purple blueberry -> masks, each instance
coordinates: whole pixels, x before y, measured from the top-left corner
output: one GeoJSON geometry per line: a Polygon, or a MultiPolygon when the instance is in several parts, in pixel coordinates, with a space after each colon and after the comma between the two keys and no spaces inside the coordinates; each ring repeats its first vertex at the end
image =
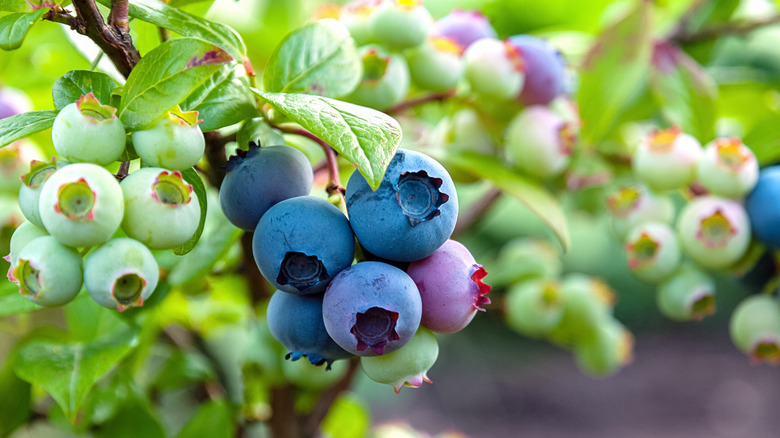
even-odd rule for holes
{"type": "Polygon", "coordinates": [[[3,87],[0,91],[0,119],[27,112],[32,110],[32,105],[29,98],[21,91],[10,87],[3,87]]]}
{"type": "Polygon", "coordinates": [[[486,17],[477,11],[456,10],[434,22],[430,30],[430,35],[438,36],[448,38],[460,46],[464,50],[474,42],[483,38],[497,38],[496,32],[486,17]]]}
{"type": "Polygon", "coordinates": [[[333,341],[326,331],[323,319],[323,296],[318,294],[301,296],[290,294],[282,291],[278,291],[273,294],[269,302],[266,316],[269,329],[273,337],[289,350],[285,358],[294,361],[306,356],[312,364],[317,365],[327,364],[328,369],[335,360],[348,358],[352,356],[333,341]]]}
{"type": "Polygon", "coordinates": [[[481,280],[488,274],[481,265],[477,264],[474,258],[465,246],[455,240],[450,240],[428,257],[411,263],[407,272],[419,289],[422,302],[422,314],[421,325],[434,331],[442,333],[454,333],[466,327],[474,317],[478,310],[483,311],[482,305],[490,304],[490,300],[486,295],[492,288],[481,280]]]}
{"type": "Polygon", "coordinates": [[[335,342],[351,353],[361,356],[376,356],[396,351],[409,341],[420,326],[422,307],[419,291],[411,278],[398,268],[379,262],[364,262],[352,266],[335,276],[328,287],[323,299],[323,316],[326,329],[335,342]]]}
{"type": "Polygon", "coordinates": [[[255,260],[260,271],[267,280],[278,289],[295,294],[314,294],[323,292],[333,276],[351,265],[354,257],[354,237],[347,219],[339,209],[324,199],[308,196],[302,196],[281,201],[269,209],[259,221],[253,237],[253,251],[255,260]]]}
{"type": "Polygon", "coordinates": [[[451,178],[444,167],[429,156],[411,150],[399,150],[390,163],[379,188],[374,192],[361,174],[355,170],[348,183],[346,193],[347,208],[353,230],[360,243],[369,251],[379,257],[395,261],[414,261],[428,256],[441,246],[452,234],[457,219],[458,207],[457,195],[451,178]]]}
{"type": "Polygon", "coordinates": [[[507,42],[520,52],[525,66],[525,82],[518,99],[523,105],[545,105],[551,102],[554,98],[567,92],[565,77],[565,62],[562,56],[552,45],[541,39],[526,35],[518,35],[510,37],[507,42]]]}
{"type": "Polygon", "coordinates": [[[313,179],[312,169],[305,155],[295,148],[283,145],[258,148],[252,146],[248,152],[238,150],[237,155],[229,158],[226,168],[227,172],[220,190],[220,204],[225,215],[235,226],[248,231],[253,231],[261,217],[272,205],[289,198],[308,195],[311,190],[313,179]]]}

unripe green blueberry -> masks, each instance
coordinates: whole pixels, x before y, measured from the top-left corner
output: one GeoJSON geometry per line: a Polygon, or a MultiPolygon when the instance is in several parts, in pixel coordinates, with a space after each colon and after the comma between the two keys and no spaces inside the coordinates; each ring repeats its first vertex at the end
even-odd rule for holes
{"type": "Polygon", "coordinates": [[[602,377],[612,375],[622,367],[631,362],[634,339],[632,335],[620,322],[613,318],[607,318],[596,330],[593,334],[576,345],[574,352],[577,366],[585,373],[595,377],[602,377]]]}
{"type": "Polygon", "coordinates": [[[201,158],[205,149],[205,139],[198,124],[197,112],[185,112],[176,111],[167,113],[153,124],[151,128],[137,131],[132,134],[133,147],[144,164],[154,167],[159,167],[171,170],[185,170],[193,167],[201,158]]]}
{"type": "Polygon", "coordinates": [[[80,290],[82,285],[82,259],[77,251],[62,244],[50,236],[42,236],[29,241],[22,249],[12,264],[16,265],[9,273],[9,279],[19,285],[21,294],[36,304],[43,306],[55,306],[64,304],[73,300],[80,290]]]}
{"type": "Polygon", "coordinates": [[[18,198],[19,206],[27,220],[40,227],[44,227],[40,214],[39,203],[40,195],[43,185],[53,173],[57,170],[56,159],[52,157],[52,160],[47,162],[34,160],[30,164],[30,171],[21,178],[23,183],[19,190],[18,198]]]}
{"type": "Polygon", "coordinates": [[[10,253],[4,257],[7,261],[11,263],[11,269],[15,268],[15,263],[21,250],[31,241],[39,237],[48,236],[48,233],[43,229],[29,222],[23,222],[13,233],[10,240],[10,253]]]}
{"type": "Polygon", "coordinates": [[[371,29],[370,18],[371,13],[383,0],[355,0],[348,3],[341,8],[338,19],[349,31],[357,46],[360,46],[374,42],[375,38],[371,29]]]}
{"type": "Polygon", "coordinates": [[[624,240],[628,232],[638,224],[651,221],[670,224],[674,218],[675,210],[672,201],[666,196],[653,193],[644,186],[639,184],[634,184],[617,189],[607,197],[606,203],[611,217],[611,223],[614,233],[620,240],[624,240]]]}
{"type": "Polygon", "coordinates": [[[677,127],[670,129],[655,131],[641,141],[634,153],[632,160],[632,169],[637,178],[653,190],[661,191],[682,188],[693,182],[696,176],[696,165],[702,154],[702,149],[698,140],[690,135],[681,132],[677,127]]]}
{"type": "Polygon", "coordinates": [[[79,100],[66,106],[57,114],[52,129],[52,139],[54,147],[59,154],[67,161],[92,163],[100,165],[107,165],[117,160],[125,149],[126,133],[123,124],[116,116],[116,108],[101,104],[91,91],[88,95],[82,95],[79,100]]]}
{"type": "Polygon", "coordinates": [[[753,363],[763,362],[775,365],[780,364],[780,303],[773,297],[766,295],[754,295],[746,298],[739,304],[731,315],[729,328],[731,339],[739,350],[747,354],[753,363]]]}
{"type": "Polygon", "coordinates": [[[748,194],[757,183],[759,171],[759,165],[754,153],[737,138],[720,138],[714,140],[706,145],[702,157],[698,160],[697,169],[698,179],[711,194],[731,198],[740,198],[748,194]]]}
{"type": "Polygon", "coordinates": [[[409,69],[403,56],[390,54],[380,47],[375,45],[370,45],[360,48],[360,54],[363,66],[363,76],[357,88],[345,99],[356,104],[380,110],[386,109],[402,101],[409,92],[410,80],[409,69]]]}
{"type": "Polygon", "coordinates": [[[559,282],[554,280],[539,279],[519,283],[509,289],[505,301],[506,321],[508,326],[519,333],[531,337],[541,337],[545,336],[560,323],[564,309],[559,282]]]}
{"type": "Polygon", "coordinates": [[[625,246],[628,260],[628,266],[633,275],[644,281],[651,283],[656,283],[666,278],[676,270],[680,263],[682,256],[674,230],[667,224],[660,222],[643,222],[635,227],[629,232],[625,246]]]}
{"type": "Polygon", "coordinates": [[[86,247],[96,245],[109,240],[118,229],[124,213],[124,202],[119,184],[113,175],[98,165],[86,163],[77,163],[63,167],[50,176],[43,186],[39,200],[39,208],[42,221],[49,234],[65,245],[76,247],[86,247]]]}
{"type": "Polygon", "coordinates": [[[432,367],[438,356],[438,344],[432,331],[425,328],[420,327],[413,337],[400,349],[383,355],[372,357],[361,357],[361,365],[367,376],[376,382],[393,386],[395,392],[399,393],[403,386],[418,388],[425,382],[432,383],[427,374],[428,370],[432,367]]]}
{"type": "Polygon", "coordinates": [[[593,335],[603,322],[610,318],[615,299],[614,291],[604,282],[595,278],[580,274],[569,274],[564,280],[560,289],[564,310],[560,323],[550,332],[549,336],[552,341],[561,345],[568,346],[578,343],[583,339],[593,335]]]}
{"type": "Polygon", "coordinates": [[[129,308],[142,306],[156,288],[159,277],[159,269],[156,261],[148,248],[140,242],[130,238],[115,238],[107,242],[91,253],[86,260],[84,267],[84,284],[89,295],[101,306],[112,309],[114,308],[121,312],[129,308]]]}
{"type": "Polygon", "coordinates": [[[30,162],[34,160],[44,160],[43,155],[39,147],[32,142],[26,139],[17,141],[7,146],[0,148],[0,191],[15,193],[22,186],[21,178],[29,168],[30,162]]]}
{"type": "Polygon", "coordinates": [[[508,153],[518,167],[525,172],[540,178],[549,178],[560,174],[567,166],[570,158],[578,139],[578,133],[575,127],[546,106],[530,106],[523,110],[512,120],[507,128],[505,145],[508,153]]]}
{"type": "Polygon", "coordinates": [[[372,11],[369,19],[371,32],[382,44],[394,49],[405,49],[419,46],[425,41],[433,21],[431,14],[422,4],[421,0],[385,0],[375,7],[372,11]]]}
{"type": "Polygon", "coordinates": [[[484,38],[471,44],[464,53],[465,75],[475,92],[490,97],[505,100],[515,99],[520,93],[523,87],[525,78],[525,67],[520,53],[512,46],[498,39],[484,38]]]}
{"type": "Polygon", "coordinates": [[[497,265],[491,271],[491,276],[496,275],[490,282],[496,287],[512,284],[531,279],[555,279],[562,273],[563,267],[559,252],[555,245],[546,240],[531,238],[517,238],[505,244],[500,251],[497,260],[497,265]]]}
{"type": "Polygon", "coordinates": [[[658,308],[663,315],[673,320],[684,321],[694,320],[698,321],[715,312],[715,283],[711,276],[689,264],[685,264],[669,278],[659,285],[656,296],[658,308]]]}
{"type": "Polygon", "coordinates": [[[450,116],[443,118],[432,134],[432,143],[443,146],[444,149],[452,151],[472,151],[484,154],[495,154],[497,150],[497,146],[492,136],[476,111],[470,108],[465,108],[459,110],[450,116]]]}
{"type": "Polygon", "coordinates": [[[122,181],[121,188],[124,198],[126,212],[122,221],[122,228],[128,236],[139,241],[151,249],[169,249],[182,244],[191,238],[199,225],[201,211],[197,196],[193,191],[193,187],[184,181],[179,171],[170,172],[164,169],[148,167],[133,172],[122,181]]]}
{"type": "Polygon", "coordinates": [[[729,267],[742,258],[749,246],[751,235],[751,229],[749,220],[743,206],[739,203],[729,199],[712,196],[703,196],[693,200],[684,207],[677,222],[677,230],[681,245],[687,254],[695,261],[705,267],[716,269],[729,267]]]}
{"type": "Polygon", "coordinates": [[[455,87],[463,75],[465,65],[461,57],[462,48],[448,38],[431,36],[423,44],[407,53],[406,58],[408,62],[412,80],[419,87],[426,90],[441,92],[455,87]]]}

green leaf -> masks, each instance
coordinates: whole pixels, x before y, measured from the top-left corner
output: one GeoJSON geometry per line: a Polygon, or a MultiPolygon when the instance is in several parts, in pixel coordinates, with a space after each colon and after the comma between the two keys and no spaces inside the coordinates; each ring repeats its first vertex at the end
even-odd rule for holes
{"type": "Polygon", "coordinates": [[[133,348],[137,343],[137,338],[134,332],[128,329],[94,343],[69,343],[53,339],[33,338],[20,347],[13,361],[14,372],[22,379],[40,387],[51,395],[71,422],[75,421],[80,407],[94,384],[122,360],[133,348]]]}
{"type": "Polygon", "coordinates": [[[198,111],[199,118],[203,120],[199,125],[202,131],[206,132],[232,125],[257,114],[256,101],[250,90],[250,86],[242,67],[235,65],[225,65],[215,74],[208,79],[205,83],[188,95],[180,105],[184,111],[198,111]]]}
{"type": "MultiPolygon", "coordinates": [[[[0,317],[19,314],[39,310],[42,308],[18,293],[18,286],[14,294],[0,295],[0,317]]],[[[13,286],[17,286],[14,283],[13,286]]]]}
{"type": "Polygon", "coordinates": [[[659,42],[654,46],[653,65],[651,76],[651,85],[655,99],[665,117],[671,124],[679,126],[686,132],[694,136],[703,143],[710,141],[715,137],[715,132],[717,85],[702,67],[678,48],[666,42],[659,42]]]}
{"type": "Polygon", "coordinates": [[[365,402],[356,395],[349,393],[345,393],[338,397],[329,410],[326,416],[322,421],[321,428],[325,436],[344,438],[358,438],[366,436],[371,423],[370,412],[365,402]]]}
{"type": "Polygon", "coordinates": [[[181,172],[184,180],[193,186],[194,193],[197,195],[199,204],[201,211],[200,221],[197,229],[194,235],[189,240],[173,250],[176,255],[182,255],[186,254],[192,250],[198,242],[204,229],[207,212],[207,195],[204,183],[198,174],[194,169],[188,169],[181,172]]]}
{"type": "Polygon", "coordinates": [[[117,414],[108,421],[98,427],[94,436],[97,438],[135,438],[139,437],[150,438],[166,438],[165,431],[161,423],[155,416],[145,400],[138,394],[133,394],[119,406],[117,414]]]}
{"type": "Polygon", "coordinates": [[[149,124],[176,105],[195,89],[201,86],[225,64],[231,61],[230,56],[220,49],[206,42],[192,38],[175,38],[162,44],[142,58],[130,74],[123,89],[123,95],[118,116],[128,130],[139,128],[149,124]]]}
{"type": "Polygon", "coordinates": [[[47,7],[30,12],[25,12],[15,13],[0,17],[0,49],[8,51],[19,48],[22,44],[28,32],[36,22],[40,20],[42,16],[51,9],[47,7]]]}
{"type": "Polygon", "coordinates": [[[328,97],[340,97],[353,91],[361,79],[362,67],[354,42],[347,29],[336,20],[322,20],[307,25],[288,35],[276,49],[264,71],[263,82],[266,91],[273,92],[302,93],[320,95],[328,97]]]}
{"type": "Polygon", "coordinates": [[[744,144],[750,147],[754,153],[760,165],[763,166],[774,164],[780,161],[780,137],[777,133],[777,127],[780,126],[780,114],[776,114],[768,117],[760,121],[753,126],[743,138],[744,144]]]}
{"type": "Polygon", "coordinates": [[[108,75],[98,72],[79,70],[73,70],[58,79],[54,84],[52,91],[54,106],[57,110],[60,110],[69,104],[75,102],[82,96],[91,92],[102,104],[110,104],[111,100],[111,94],[117,85],[108,75]]]}
{"type": "Polygon", "coordinates": [[[208,210],[203,231],[197,246],[189,253],[181,257],[171,269],[168,276],[169,283],[173,286],[179,286],[197,278],[203,277],[211,272],[211,268],[226,254],[243,233],[243,231],[233,226],[220,209],[218,195],[208,197],[208,210]]]}
{"type": "Polygon", "coordinates": [[[0,436],[6,437],[11,435],[13,431],[27,422],[32,412],[31,393],[31,388],[30,384],[18,378],[14,372],[11,365],[11,361],[7,361],[0,371],[0,402],[0,436]]]}
{"type": "Polygon", "coordinates": [[[220,438],[231,438],[234,434],[234,426],[231,416],[230,408],[226,401],[222,400],[212,400],[203,404],[177,435],[176,438],[197,438],[201,437],[220,438]]]}
{"type": "Polygon", "coordinates": [[[284,145],[285,139],[280,131],[270,126],[264,118],[258,117],[244,121],[245,122],[237,133],[237,141],[239,148],[247,149],[249,142],[253,142],[258,143],[263,146],[284,145]]]}
{"type": "Polygon", "coordinates": [[[64,311],[65,317],[69,331],[69,339],[82,342],[91,342],[103,336],[123,330],[127,328],[127,324],[115,309],[109,309],[99,305],[85,293],[80,293],[73,301],[64,306],[64,311]]]}
{"type": "Polygon", "coordinates": [[[360,172],[374,190],[378,188],[384,175],[385,171],[401,142],[402,134],[399,123],[390,116],[375,110],[324,97],[300,94],[272,93],[255,90],[257,94],[284,115],[327,142],[330,146],[349,161],[355,164],[360,172]]]}
{"type": "MultiPolygon", "coordinates": [[[[201,39],[221,48],[237,60],[244,62],[249,62],[246,58],[246,46],[237,32],[228,26],[222,24],[209,21],[171,6],[158,0],[131,0],[129,6],[129,13],[131,17],[169,29],[181,35],[201,39]]],[[[111,0],[97,0],[101,5],[111,7],[111,0]]]]}
{"type": "Polygon", "coordinates": [[[580,84],[576,100],[579,106],[583,124],[582,136],[584,141],[591,144],[596,143],[607,133],[622,110],[631,103],[632,98],[639,95],[644,85],[644,80],[650,67],[652,43],[651,24],[652,2],[641,1],[633,11],[623,19],[604,31],[589,51],[580,70],[580,84]]]}
{"type": "Polygon", "coordinates": [[[515,197],[545,222],[555,234],[562,246],[565,252],[570,248],[570,236],[564,212],[556,199],[537,182],[533,181],[505,166],[502,161],[495,157],[465,151],[459,153],[446,156],[445,162],[459,167],[475,175],[491,182],[503,192],[515,197]]]}
{"type": "Polygon", "coordinates": [[[35,133],[51,128],[58,111],[33,111],[12,116],[0,119],[0,148],[35,133]]]}

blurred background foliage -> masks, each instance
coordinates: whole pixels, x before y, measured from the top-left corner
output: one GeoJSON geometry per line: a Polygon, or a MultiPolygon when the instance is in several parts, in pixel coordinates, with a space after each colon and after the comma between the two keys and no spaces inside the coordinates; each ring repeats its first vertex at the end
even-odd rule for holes
{"type": "MultiPolygon", "coordinates": [[[[18,297],[12,283],[0,284],[0,437],[30,421],[32,426],[16,430],[15,437],[124,436],[232,436],[236,433],[229,404],[239,404],[246,419],[268,419],[272,391],[293,383],[302,389],[292,404],[302,413],[312,408],[322,388],[323,371],[284,361],[282,347],[271,338],[262,321],[255,321],[247,284],[240,269],[240,233],[226,222],[212,193],[206,231],[197,250],[181,259],[159,254],[168,282],[143,309],[118,316],[81,297],[62,309],[36,310],[18,297]],[[11,371],[24,368],[31,372],[51,373],[66,359],[83,358],[119,367],[100,380],[83,373],[65,382],[54,377],[31,388],[11,371]],[[84,409],[64,413],[41,389],[69,397],[84,397],[84,409]],[[7,360],[14,348],[25,350],[16,361],[7,360]],[[138,329],[126,322],[132,317],[142,321],[138,329]],[[48,352],[49,363],[35,360],[48,352]],[[37,410],[26,409],[32,396],[37,410]]],[[[458,337],[440,336],[442,356],[429,375],[438,384],[398,395],[359,374],[351,390],[337,400],[322,425],[324,435],[342,437],[365,437],[377,420],[407,420],[435,435],[451,426],[475,436],[491,436],[528,425],[558,422],[552,413],[564,406],[532,406],[568,397],[583,404],[593,400],[567,392],[592,391],[613,398],[602,409],[620,409],[615,387],[644,379],[663,385],[657,367],[679,366],[677,384],[709,384],[685,373],[696,364],[706,368],[709,362],[695,358],[697,341],[684,333],[693,333],[727,351],[719,354],[705,349],[711,360],[744,362],[725,371],[735,386],[721,390],[752,407],[766,395],[738,378],[752,370],[727,341],[726,324],[731,307],[750,292],[730,275],[718,276],[718,313],[698,324],[665,321],[655,307],[654,288],[637,281],[628,273],[623,247],[611,234],[604,203],[605,194],[626,177],[617,170],[610,183],[561,195],[571,236],[571,250],[563,254],[542,222],[517,200],[503,196],[482,220],[459,237],[492,275],[506,276],[524,269],[501,251],[513,239],[533,237],[548,242],[566,272],[580,272],[604,278],[620,295],[615,315],[637,335],[637,364],[624,370],[615,383],[588,380],[576,373],[569,355],[511,332],[503,324],[500,306],[494,306],[458,337]],[[649,357],[642,349],[653,352],[669,352],[688,358],[690,367],[649,357]],[[515,408],[550,414],[534,422],[528,414],[512,417],[515,408]],[[488,418],[493,428],[478,425],[480,418],[488,418]],[[489,413],[509,413],[507,419],[489,413]],[[675,347],[675,338],[688,342],[675,347]]],[[[769,25],[747,33],[686,42],[679,30],[683,23],[687,32],[719,25],[777,16],[779,3],[766,0],[712,0],[690,17],[686,13],[697,0],[659,0],[651,3],[652,21],[647,35],[655,41],[673,37],[697,65],[671,79],[659,76],[648,63],[640,66],[635,81],[621,83],[619,106],[607,108],[617,116],[593,135],[593,146],[608,156],[626,151],[648,127],[679,121],[702,125],[701,136],[733,135],[742,137],[766,165],[780,160],[780,25],[769,25]]],[[[576,69],[599,34],[637,4],[635,0],[425,0],[425,6],[438,18],[455,8],[483,10],[502,37],[525,33],[543,36],[557,46],[576,69]]],[[[0,84],[25,90],[37,110],[52,109],[51,86],[69,70],[91,68],[94,48],[63,26],[47,22],[35,26],[20,50],[0,52],[0,84]]],[[[315,11],[326,11],[319,0],[171,0],[169,4],[233,27],[241,33],[258,76],[277,45],[286,34],[310,20],[315,11]]],[[[454,110],[444,105],[419,109],[419,119],[402,120],[408,145],[424,149],[437,121],[454,110]]],[[[561,436],[572,430],[601,432],[608,436],[651,436],[625,434],[604,424],[624,425],[607,412],[591,423],[575,416],[560,424],[562,432],[544,429],[546,436],[561,436]]],[[[133,38],[142,55],[161,42],[156,26],[133,20],[133,38]]],[[[460,205],[467,206],[479,200],[490,188],[484,181],[459,184],[460,205]]],[[[419,433],[399,424],[375,429],[377,436],[414,436],[419,433]]],[[[31,137],[51,155],[53,151],[48,130],[31,137]]],[[[247,436],[266,436],[266,426],[260,421],[241,432],[247,436]]],[[[583,112],[605,110],[604,102],[579,102],[583,112]]],[[[601,171],[603,164],[585,159],[582,164],[584,174],[601,171]]],[[[603,85],[625,72],[607,70],[598,72],[603,85]]],[[[348,371],[344,362],[327,377],[329,384],[348,371]]],[[[574,87],[589,87],[592,79],[573,76],[574,87]]],[[[770,382],[772,377],[762,371],[749,382],[770,382]]],[[[318,149],[309,146],[311,162],[319,161],[318,149]]],[[[716,422],[711,431],[733,430],[716,422]]],[[[718,397],[713,407],[705,412],[719,412],[718,397]]],[[[101,60],[100,68],[109,71],[108,60],[101,60]]],[[[502,286],[491,294],[501,296],[502,286]]]]}

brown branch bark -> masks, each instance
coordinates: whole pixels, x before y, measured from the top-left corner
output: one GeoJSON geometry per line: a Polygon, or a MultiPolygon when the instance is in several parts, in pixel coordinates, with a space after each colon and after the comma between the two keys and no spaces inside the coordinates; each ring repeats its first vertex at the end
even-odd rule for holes
{"type": "Polygon", "coordinates": [[[319,426],[324,419],[332,405],[338,397],[340,395],[349,388],[360,363],[360,358],[356,356],[350,359],[349,367],[347,373],[334,385],[324,391],[310,413],[304,418],[303,425],[304,427],[303,432],[305,437],[314,437],[318,435],[319,430],[319,426]]]}
{"type": "Polygon", "coordinates": [[[393,115],[426,103],[445,100],[454,97],[457,92],[453,89],[448,91],[439,93],[434,93],[405,101],[398,104],[384,111],[387,114],[393,115]]]}
{"type": "Polygon", "coordinates": [[[72,4],[76,12],[76,30],[85,35],[89,36],[113,62],[121,74],[127,77],[132,69],[140,59],[140,54],[133,45],[129,32],[127,11],[128,5],[127,0],[112,1],[112,11],[110,15],[108,24],[104,21],[103,17],[94,0],[74,0],[72,4]]]}
{"type": "Polygon", "coordinates": [[[484,217],[487,212],[495,203],[500,197],[502,193],[498,188],[492,188],[466,210],[463,213],[458,219],[455,229],[453,232],[453,236],[458,236],[464,232],[484,217]]]}
{"type": "Polygon", "coordinates": [[[716,25],[709,26],[696,31],[691,31],[681,28],[676,32],[671,35],[668,39],[672,42],[679,45],[684,45],[698,43],[713,40],[723,36],[732,35],[745,35],[753,31],[761,28],[767,26],[780,23],[780,14],[768,17],[754,20],[744,20],[734,21],[716,25]]]}

